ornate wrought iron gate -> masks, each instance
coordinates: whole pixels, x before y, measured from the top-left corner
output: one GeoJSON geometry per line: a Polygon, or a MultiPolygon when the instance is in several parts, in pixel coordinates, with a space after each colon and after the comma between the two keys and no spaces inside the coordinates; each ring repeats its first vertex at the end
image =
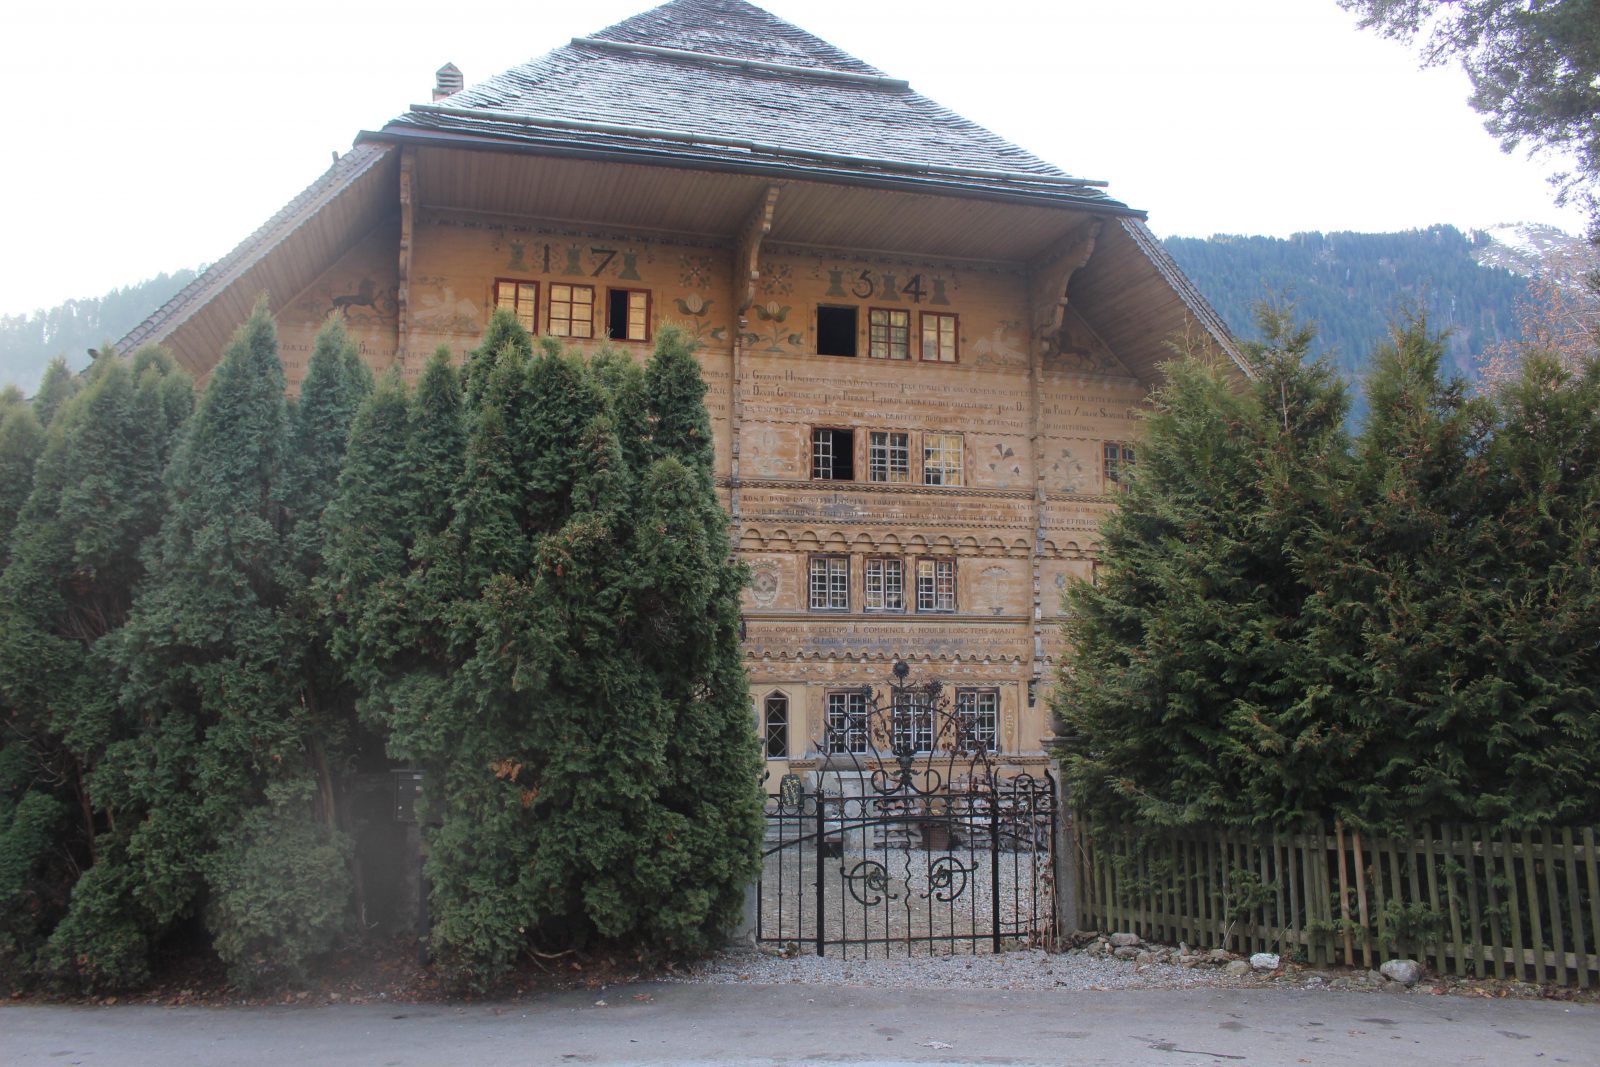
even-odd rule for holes
{"type": "Polygon", "coordinates": [[[962,700],[952,709],[939,681],[910,685],[906,664],[897,661],[887,702],[871,687],[833,695],[808,775],[787,774],[767,803],[767,837],[757,903],[756,940],[823,955],[831,946],[844,955],[953,954],[1051,946],[1056,933],[1053,852],[1057,818],[1055,781],[1007,768],[994,753],[993,708],[962,700]]]}

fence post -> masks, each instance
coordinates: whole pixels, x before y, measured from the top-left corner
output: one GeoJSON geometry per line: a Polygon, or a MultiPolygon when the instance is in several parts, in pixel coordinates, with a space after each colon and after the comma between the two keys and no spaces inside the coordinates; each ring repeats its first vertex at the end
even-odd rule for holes
{"type": "Polygon", "coordinates": [[[1051,758],[1047,771],[1054,789],[1056,833],[1052,843],[1055,880],[1056,919],[1058,930],[1064,937],[1081,929],[1078,870],[1081,859],[1078,850],[1078,835],[1076,815],[1071,806],[1069,793],[1058,758],[1051,758]]]}

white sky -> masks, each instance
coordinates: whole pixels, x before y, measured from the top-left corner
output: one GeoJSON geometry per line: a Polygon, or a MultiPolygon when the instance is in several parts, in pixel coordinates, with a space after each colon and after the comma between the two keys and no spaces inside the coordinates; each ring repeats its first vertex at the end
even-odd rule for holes
{"type": "MultiPolygon", "coordinates": [[[[1541,220],[1579,233],[1582,217],[1553,207],[1547,161],[1504,155],[1466,103],[1466,78],[1455,68],[1419,71],[1413,52],[1361,30],[1330,0],[925,0],[765,0],[764,6],[1079,176],[1109,180],[1111,194],[1148,213],[1161,236],[1332,230],[1388,231],[1446,222],[1465,228],[1541,220]]],[[[427,98],[436,68],[452,60],[471,83],[644,9],[652,0],[529,1],[494,5],[451,5],[411,0],[282,0],[248,4],[212,0],[12,0],[0,11],[0,63],[11,103],[9,147],[0,170],[0,313],[24,312],[219,258],[325,169],[354,137],[427,98]]]]}

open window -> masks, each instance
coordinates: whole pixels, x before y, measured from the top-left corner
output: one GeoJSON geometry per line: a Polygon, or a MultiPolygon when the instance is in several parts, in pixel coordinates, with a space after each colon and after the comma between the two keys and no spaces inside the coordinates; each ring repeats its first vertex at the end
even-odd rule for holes
{"type": "Polygon", "coordinates": [[[607,291],[606,336],[613,340],[636,341],[644,342],[650,340],[649,331],[650,294],[647,290],[613,289],[607,291]]]}
{"type": "Polygon", "coordinates": [[[854,431],[846,429],[819,428],[812,431],[812,478],[824,480],[854,480],[854,431]]]}
{"type": "Polygon", "coordinates": [[[858,333],[858,308],[851,306],[820,305],[817,310],[817,354],[853,357],[857,355],[858,333]]]}

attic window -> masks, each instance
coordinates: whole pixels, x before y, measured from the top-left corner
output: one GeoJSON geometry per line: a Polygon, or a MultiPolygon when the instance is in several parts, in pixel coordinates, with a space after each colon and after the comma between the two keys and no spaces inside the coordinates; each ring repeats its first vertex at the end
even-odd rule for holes
{"type": "Polygon", "coordinates": [[[556,336],[592,339],[594,326],[593,306],[595,289],[591,286],[552,284],[550,288],[549,309],[549,334],[556,336]]]}
{"type": "Polygon", "coordinates": [[[644,290],[609,289],[607,296],[607,336],[613,340],[649,341],[649,311],[650,293],[644,290]]]}
{"type": "Polygon", "coordinates": [[[817,309],[817,354],[855,357],[857,353],[857,329],[858,309],[854,307],[820,305],[817,309]]]}

